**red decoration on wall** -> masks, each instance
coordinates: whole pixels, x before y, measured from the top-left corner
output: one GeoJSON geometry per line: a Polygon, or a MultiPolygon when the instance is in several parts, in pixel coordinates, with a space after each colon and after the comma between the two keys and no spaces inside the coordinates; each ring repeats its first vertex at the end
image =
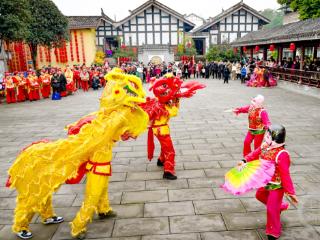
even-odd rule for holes
{"type": "Polygon", "coordinates": [[[39,58],[41,63],[43,63],[43,50],[41,46],[39,46],[39,58]]]}
{"type": "Polygon", "coordinates": [[[50,48],[46,49],[48,50],[48,60],[50,61],[47,61],[51,63],[51,49],[50,48]]]}
{"type": "Polygon", "coordinates": [[[294,51],[296,48],[295,44],[294,43],[290,43],[290,51],[294,51]]]}
{"type": "Polygon", "coordinates": [[[84,47],[84,43],[83,32],[80,32],[81,43],[82,51],[83,60],[83,64],[86,64],[85,51],[84,47]]]}
{"type": "Polygon", "coordinates": [[[70,35],[70,40],[69,44],[70,46],[70,53],[71,61],[74,61],[73,51],[72,38],[72,31],[70,35]]]}
{"type": "Polygon", "coordinates": [[[54,53],[56,58],[56,62],[59,63],[60,61],[59,60],[58,49],[56,48],[54,48],[54,53]]]}
{"type": "Polygon", "coordinates": [[[243,52],[246,52],[247,50],[248,49],[244,46],[243,48],[243,52]]]}
{"type": "Polygon", "coordinates": [[[269,48],[270,51],[274,51],[275,49],[275,47],[272,43],[269,48]]]}
{"type": "Polygon", "coordinates": [[[77,31],[74,31],[74,35],[75,41],[76,52],[77,62],[80,62],[79,48],[78,44],[77,31]]]}
{"type": "Polygon", "coordinates": [[[258,45],[255,47],[255,52],[259,52],[260,49],[258,45]]]}

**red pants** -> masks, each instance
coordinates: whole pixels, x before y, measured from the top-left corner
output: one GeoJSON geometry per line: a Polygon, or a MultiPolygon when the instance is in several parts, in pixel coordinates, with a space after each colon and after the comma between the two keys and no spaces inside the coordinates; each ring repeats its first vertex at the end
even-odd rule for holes
{"type": "Polygon", "coordinates": [[[163,161],[164,167],[164,172],[170,172],[171,174],[175,174],[175,168],[174,170],[175,164],[175,152],[172,141],[170,135],[166,135],[162,136],[160,135],[156,135],[156,136],[160,143],[161,147],[161,152],[159,158],[162,163],[163,161]]]}
{"type": "Polygon", "coordinates": [[[84,91],[88,91],[89,87],[89,85],[88,81],[81,81],[81,86],[83,90],[84,91]]]}
{"type": "Polygon", "coordinates": [[[35,100],[39,100],[40,98],[39,89],[33,89],[35,90],[30,90],[29,95],[29,100],[31,101],[35,100]]]}
{"type": "Polygon", "coordinates": [[[25,87],[18,87],[17,101],[20,102],[22,102],[26,100],[25,89],[25,87]]]}
{"type": "Polygon", "coordinates": [[[253,135],[249,130],[248,132],[245,139],[244,144],[243,151],[243,155],[244,157],[250,153],[251,153],[251,144],[254,140],[254,150],[260,147],[262,143],[264,136],[264,132],[263,134],[259,134],[253,135]]]}
{"type": "Polygon", "coordinates": [[[11,103],[15,103],[16,101],[16,96],[15,89],[7,89],[6,92],[6,100],[8,104],[11,103]]]}
{"type": "Polygon", "coordinates": [[[266,233],[267,235],[271,235],[277,238],[279,238],[281,234],[281,224],[280,217],[281,211],[285,210],[289,207],[287,203],[283,203],[284,190],[282,188],[274,190],[267,190],[264,188],[259,188],[256,193],[256,198],[261,202],[266,205],[267,211],[267,216],[266,233]]]}
{"type": "Polygon", "coordinates": [[[49,98],[51,91],[51,86],[49,85],[44,85],[41,90],[42,97],[45,98],[49,98]]]}

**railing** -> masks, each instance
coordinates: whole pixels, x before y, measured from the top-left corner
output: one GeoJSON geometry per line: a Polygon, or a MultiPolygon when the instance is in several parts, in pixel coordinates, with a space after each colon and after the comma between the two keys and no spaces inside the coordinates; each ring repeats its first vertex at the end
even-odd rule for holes
{"type": "Polygon", "coordinates": [[[320,88],[320,72],[291,69],[279,67],[273,68],[269,67],[265,67],[270,70],[273,75],[278,79],[286,81],[293,82],[298,84],[310,86],[320,88]]]}

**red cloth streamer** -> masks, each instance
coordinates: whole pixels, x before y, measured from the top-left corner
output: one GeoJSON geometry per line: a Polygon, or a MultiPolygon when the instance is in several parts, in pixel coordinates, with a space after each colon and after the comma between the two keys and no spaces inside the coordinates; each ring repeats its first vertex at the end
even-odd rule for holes
{"type": "Polygon", "coordinates": [[[76,48],[76,52],[77,62],[80,62],[79,48],[77,35],[77,31],[74,31],[75,44],[76,48]]]}
{"type": "Polygon", "coordinates": [[[255,48],[255,52],[258,52],[260,48],[258,47],[260,46],[256,46],[255,48]]]}
{"type": "Polygon", "coordinates": [[[70,48],[70,53],[71,61],[74,61],[73,51],[72,38],[72,33],[71,31],[70,38],[69,46],[70,48]]]}
{"type": "Polygon", "coordinates": [[[83,32],[80,32],[81,42],[82,51],[83,61],[84,65],[86,62],[85,54],[84,43],[83,32]]]}
{"type": "Polygon", "coordinates": [[[148,131],[147,148],[148,157],[149,161],[151,161],[154,155],[155,144],[154,143],[154,137],[152,127],[149,127],[148,131]]]}
{"type": "Polygon", "coordinates": [[[43,53],[42,48],[43,47],[39,46],[39,56],[41,64],[43,61],[43,53]]]}

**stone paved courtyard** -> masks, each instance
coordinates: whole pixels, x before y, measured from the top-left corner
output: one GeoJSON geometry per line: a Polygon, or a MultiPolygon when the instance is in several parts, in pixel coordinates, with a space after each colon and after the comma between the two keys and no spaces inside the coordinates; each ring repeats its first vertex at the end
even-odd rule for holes
{"type": "MultiPolygon", "coordinates": [[[[282,239],[320,239],[320,100],[281,89],[255,89],[241,86],[239,82],[231,81],[229,85],[224,85],[221,80],[203,80],[208,86],[191,99],[182,99],[180,115],[171,121],[172,136],[176,150],[176,168],[178,181],[162,180],[162,169],[156,166],[156,159],[148,163],[146,156],[146,133],[135,141],[122,142],[114,149],[113,170],[109,191],[112,205],[118,213],[118,218],[102,221],[95,218],[88,228],[87,239],[140,240],[221,240],[227,239],[248,240],[265,239],[263,228],[266,220],[265,207],[254,198],[254,192],[240,197],[233,197],[219,188],[223,181],[224,173],[241,159],[242,145],[246,131],[247,122],[246,115],[235,116],[226,110],[249,103],[251,97],[261,92],[266,98],[266,105],[272,122],[284,124],[287,129],[287,145],[292,157],[291,172],[300,202],[298,208],[292,207],[281,216],[284,227],[282,239]]],[[[65,137],[64,126],[97,109],[100,91],[87,93],[79,92],[74,95],[55,102],[46,100],[9,105],[4,104],[0,106],[0,240],[17,239],[10,231],[15,203],[15,192],[4,187],[8,169],[14,160],[20,149],[32,142],[44,138],[55,139],[65,137]]],[[[84,191],[84,184],[77,185],[63,185],[54,196],[53,204],[57,213],[65,218],[66,222],[59,225],[43,226],[37,216],[33,219],[31,227],[35,239],[48,240],[70,239],[68,222],[72,220],[81,205],[84,191]]]]}

